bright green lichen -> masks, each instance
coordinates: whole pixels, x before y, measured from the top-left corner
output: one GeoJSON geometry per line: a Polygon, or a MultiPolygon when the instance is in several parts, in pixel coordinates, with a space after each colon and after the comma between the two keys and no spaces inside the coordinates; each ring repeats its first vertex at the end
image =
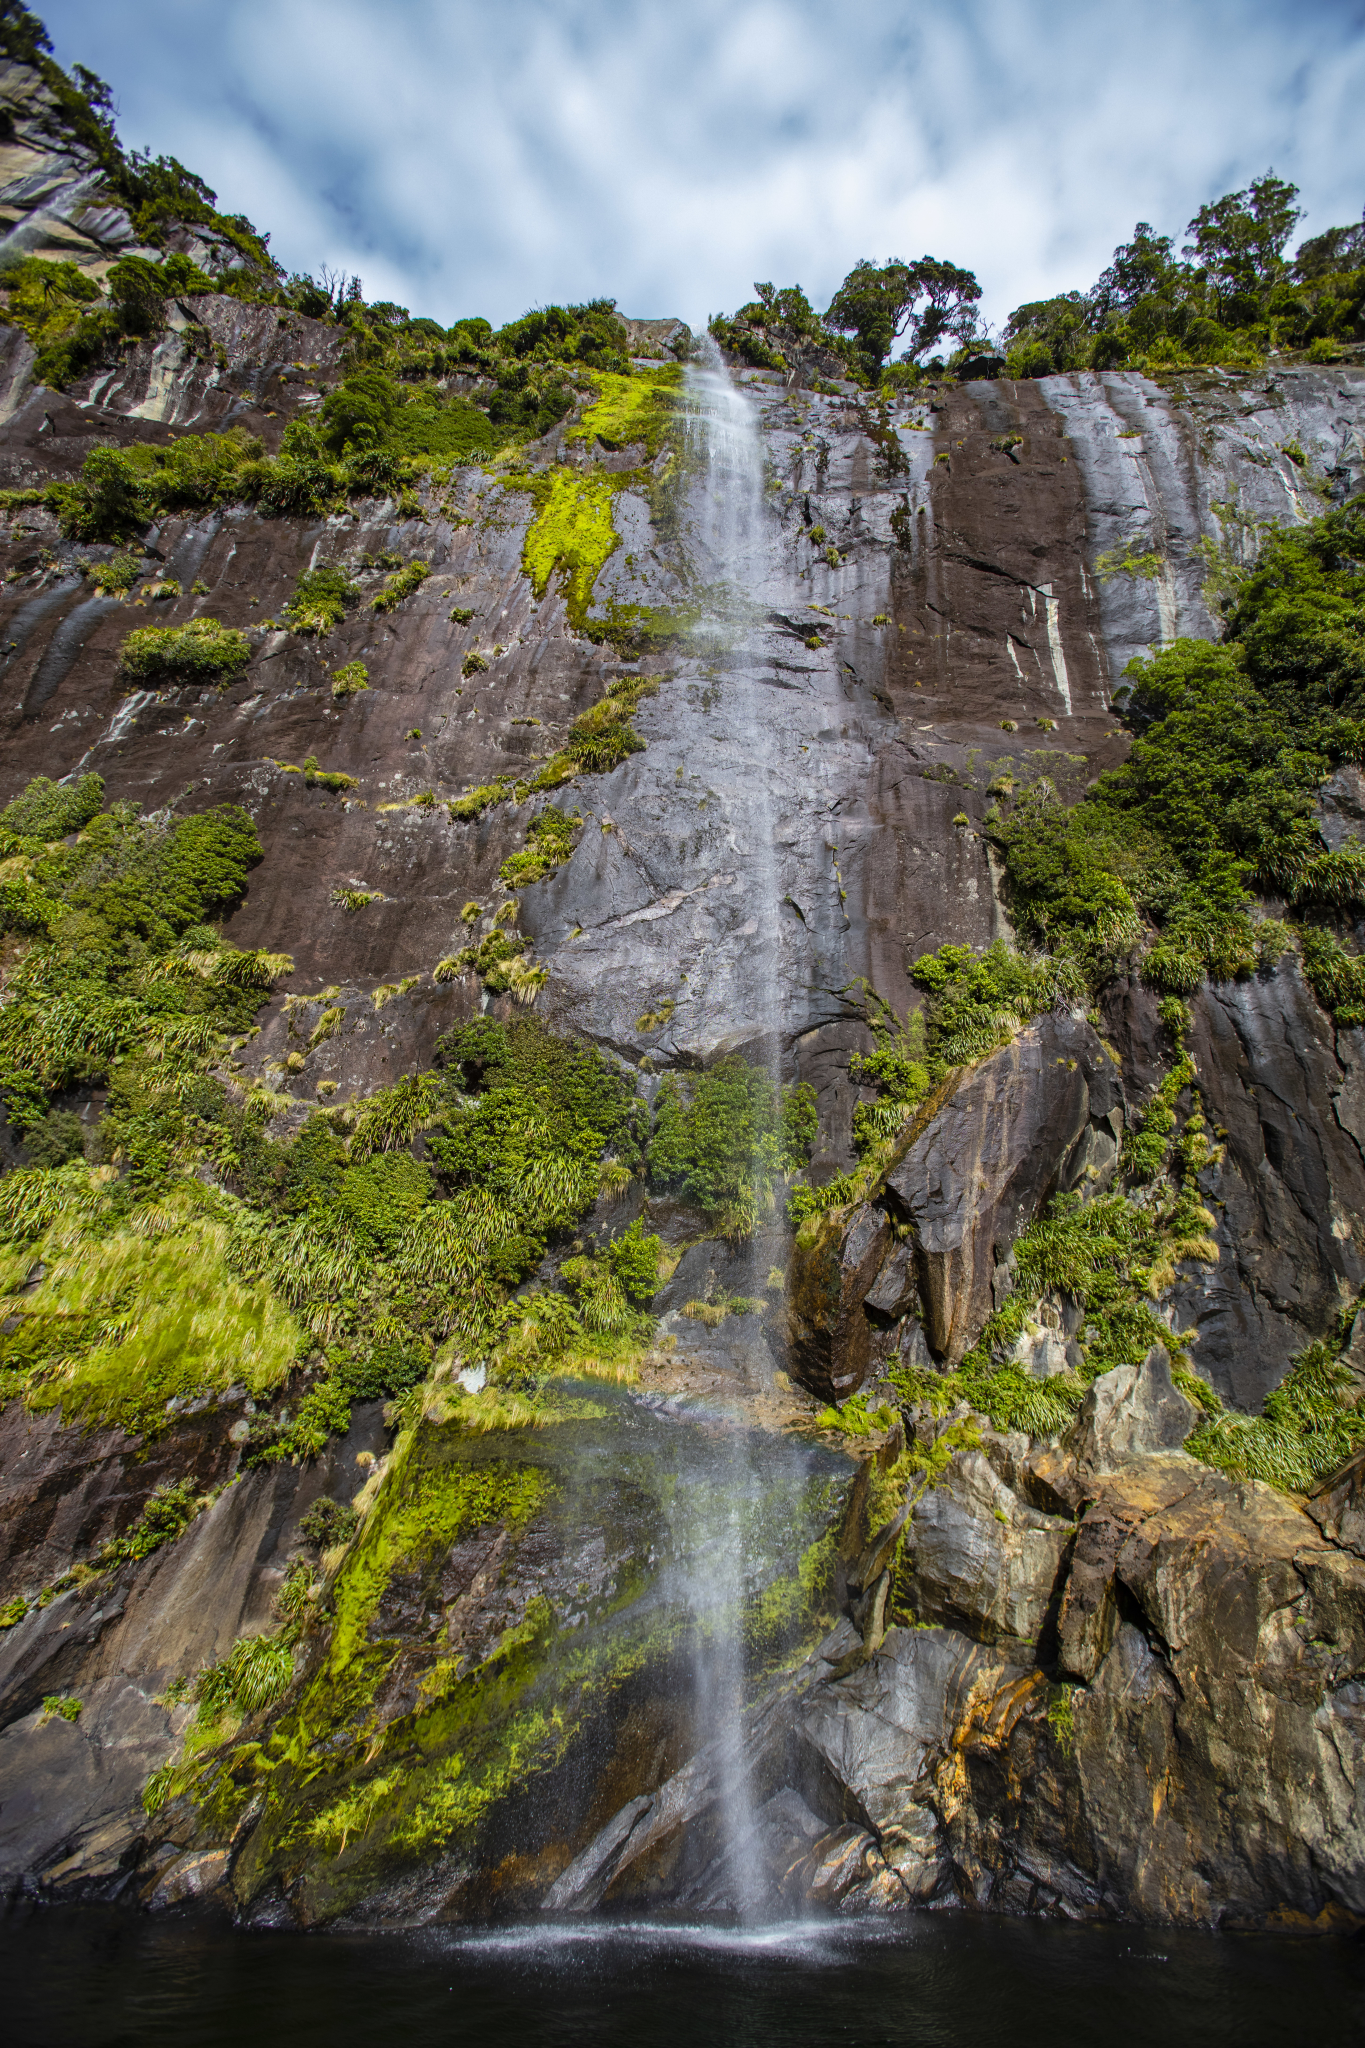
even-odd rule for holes
{"type": "Polygon", "coordinates": [[[396,1461],[382,1515],[372,1516],[353,1551],[334,1592],[335,1622],[327,1669],[330,1679],[340,1679],[360,1653],[389,1579],[400,1563],[417,1565],[439,1552],[447,1551],[462,1535],[498,1520],[514,1530],[524,1525],[543,1503],[550,1482],[537,1466],[518,1467],[502,1460],[478,1465],[457,1460],[432,1464],[418,1463],[409,1451],[396,1461]]]}

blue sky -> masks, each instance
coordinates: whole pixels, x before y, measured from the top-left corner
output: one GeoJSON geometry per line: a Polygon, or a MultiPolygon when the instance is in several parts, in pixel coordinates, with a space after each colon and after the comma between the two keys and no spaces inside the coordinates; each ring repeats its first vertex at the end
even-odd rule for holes
{"type": "Polygon", "coordinates": [[[920,0],[685,0],[482,0],[52,0],[39,6],[62,63],[85,62],[113,86],[124,144],[174,154],[209,180],[225,209],[249,214],[289,269],[338,268],[361,275],[368,299],[391,298],[445,322],[477,312],[499,323],[535,304],[608,294],[632,315],[678,314],[695,324],[750,297],[754,279],[802,283],[820,307],[858,257],[938,255],[975,269],[996,323],[1018,302],[1091,282],[1139,217],[1178,237],[1197,205],[1273,167],[1300,185],[1306,233],[1361,216],[1365,184],[1365,0],[920,0]]]}

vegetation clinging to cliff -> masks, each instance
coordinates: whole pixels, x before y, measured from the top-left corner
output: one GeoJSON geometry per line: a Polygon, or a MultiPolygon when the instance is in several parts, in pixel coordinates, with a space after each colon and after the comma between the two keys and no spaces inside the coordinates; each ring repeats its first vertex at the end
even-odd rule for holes
{"type": "Polygon", "coordinates": [[[773,1210],[777,1183],[795,1176],[808,1161],[816,1133],[815,1096],[809,1083],[779,1087],[764,1069],[730,1057],[692,1077],[666,1074],[656,1101],[649,1156],[651,1178],[699,1206],[727,1235],[750,1235],[761,1217],[773,1210]]]}
{"type": "Polygon", "coordinates": [[[1099,980],[1155,927],[1143,958],[1143,977],[1165,992],[1185,994],[1204,976],[1229,980],[1284,952],[1292,936],[1281,921],[1256,917],[1256,898],[1279,898],[1299,921],[1305,970],[1324,1004],[1344,1023],[1365,1014],[1348,955],[1330,934],[1334,922],[1365,905],[1365,861],[1355,844],[1333,853],[1321,838],[1313,798],[1332,770],[1365,754],[1365,498],[1267,539],[1257,566],[1230,599],[1224,642],[1181,640],[1127,669],[1133,683],[1120,712],[1135,736],[1127,762],[1103,775],[1083,802],[1067,807],[1042,783],[988,818],[988,831],[1004,856],[1012,907],[1025,936],[1074,958],[1099,980]]]}

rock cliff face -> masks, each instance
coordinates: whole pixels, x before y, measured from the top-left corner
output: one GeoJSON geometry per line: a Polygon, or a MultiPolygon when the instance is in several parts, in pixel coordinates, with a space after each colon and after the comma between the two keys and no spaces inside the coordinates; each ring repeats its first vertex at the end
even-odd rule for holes
{"type": "MultiPolygon", "coordinates": [[[[891,1911],[930,1901],[1212,1923],[1336,1925],[1365,1916],[1365,1562],[1358,1468],[1304,1502],[1208,1468],[1181,1448],[1196,1418],[1161,1353],[1098,1379],[1066,1443],[913,1408],[859,1469],[815,1435],[818,1403],[852,1396],[896,1362],[953,1371],[1012,1290],[1014,1246],[1058,1193],[1098,1199],[1171,1060],[1155,998],[1135,980],[1037,1019],[929,1095],[875,1182],[791,1241],[775,1224],[738,1248],[675,1203],[648,1212],[684,1263],[655,1303],[661,1336],[634,1391],[587,1399],[542,1432],[463,1429],[452,1383],[430,1386],[399,1440],[374,1401],[316,1459],[241,1469],[254,1406],[241,1388],[178,1405],[157,1434],[87,1429],[12,1399],[1,1415],[0,1870],[53,1895],[214,1900],[262,1924],[668,1904],[891,1911]],[[310,1507],[349,1500],[366,1479],[360,1532],[279,1704],[250,1710],[192,1791],[143,1806],[146,1782],[180,1762],[193,1711],[182,1682],[269,1627],[310,1507]],[[704,1481],[783,1509],[731,1604],[786,1589],[748,1645],[768,1675],[719,1734],[689,1690],[696,1603],[671,1565],[685,1492],[704,1481]],[[154,1556],[113,1556],[162,1483],[188,1475],[217,1502],[154,1556]],[[393,1530],[440,1497],[488,1486],[480,1530],[411,1565],[393,1530]],[[733,1806],[746,1784],[740,1884],[733,1806]]],[[[882,414],[855,390],[690,366],[680,515],[665,531],[644,485],[645,445],[592,449],[601,474],[632,473],[586,614],[553,576],[538,597],[524,557],[537,473],[586,464],[576,412],[507,466],[313,517],[230,508],[163,518],[143,539],[172,596],[137,607],[96,591],[50,509],[17,511],[3,541],[0,794],[89,773],[147,813],[243,804],[265,849],[226,938],[294,958],[233,1076],[274,1091],[272,1134],[429,1066],[441,1030],[513,1000],[437,963],[491,931],[500,867],[527,844],[530,777],[614,683],[656,677],[634,716],[644,749],[559,795],[581,818],[571,856],[520,895],[520,929],[544,975],[534,1014],[605,1049],[655,1099],[664,1077],[741,1052],[816,1092],[815,1181],[852,1166],[850,1054],[870,1045],[857,980],[906,1013],[918,954],[1011,936],[983,826],[992,781],[1014,773],[1078,791],[1128,746],[1110,707],[1125,661],[1180,634],[1211,635],[1200,549],[1233,499],[1247,521],[1307,516],[1299,446],[1338,500],[1365,485],[1365,372],[1353,367],[1207,375],[1168,391],[1132,374],[940,385],[882,414]],[[229,685],[126,688],[117,661],[131,625],[208,616],[247,634],[251,661],[229,685]],[[741,541],[717,519],[704,431],[708,375],[737,393],[770,483],[741,541]],[[419,559],[431,572],[398,607],[351,611],[324,641],[278,624],[307,569],[342,564],[372,596],[382,574],[419,559]],[[672,603],[736,577],[743,582],[697,629],[643,660],[590,635],[612,605],[672,603]],[[1155,544],[1156,575],[1100,571],[1139,533],[1155,544]],[[522,792],[470,816],[458,799],[503,777],[522,792]],[[290,768],[308,756],[354,783],[338,792],[290,768]],[[358,660],[369,687],[338,697],[335,671],[358,660]]],[[[1292,964],[1194,994],[1187,1045],[1219,1150],[1200,1171],[1219,1259],[1180,1259],[1159,1295],[1172,1333],[1198,1332],[1197,1365],[1230,1408],[1252,1411],[1365,1281],[1365,1103],[1361,1033],[1332,1027],[1292,964]]],[[[202,293],[175,327],[60,393],[35,382],[30,344],[4,327],[0,487],[74,478],[89,451],[243,427],[271,455],[344,370],[337,326],[202,293]]],[[[98,265],[134,245],[128,219],[90,208],[87,167],[19,127],[0,168],[15,247],[98,265]]],[[[1041,1386],[1076,1339],[1063,1305],[1018,1353],[1041,1386]]],[[[1360,833],[1360,776],[1343,770],[1322,800],[1335,845],[1360,833]]],[[[676,323],[627,322],[632,347],[685,345],[676,323]]],[[[87,1086],[68,1103],[88,1124],[104,1098],[87,1086]]]]}

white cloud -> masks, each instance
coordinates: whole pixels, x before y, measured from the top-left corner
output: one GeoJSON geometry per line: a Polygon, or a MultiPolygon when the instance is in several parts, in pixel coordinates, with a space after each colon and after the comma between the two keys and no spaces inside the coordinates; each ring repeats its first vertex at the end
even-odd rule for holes
{"type": "Polygon", "coordinates": [[[124,142],[177,155],[265,230],[289,268],[342,267],[362,275],[369,298],[388,296],[447,321],[476,310],[499,322],[538,302],[611,294],[628,310],[700,318],[748,298],[754,278],[801,282],[821,305],[856,257],[935,253],[976,269],[993,319],[1023,300],[1090,282],[1139,217],[1177,235],[1199,204],[1273,166],[1302,185],[1309,231],[1358,216],[1365,197],[1365,32],[1352,1],[1134,0],[1121,8],[1077,0],[872,0],[836,11],[824,0],[503,1],[499,9],[453,0],[129,0],[58,0],[45,14],[62,62],[85,61],[115,87],[124,142]]]}

